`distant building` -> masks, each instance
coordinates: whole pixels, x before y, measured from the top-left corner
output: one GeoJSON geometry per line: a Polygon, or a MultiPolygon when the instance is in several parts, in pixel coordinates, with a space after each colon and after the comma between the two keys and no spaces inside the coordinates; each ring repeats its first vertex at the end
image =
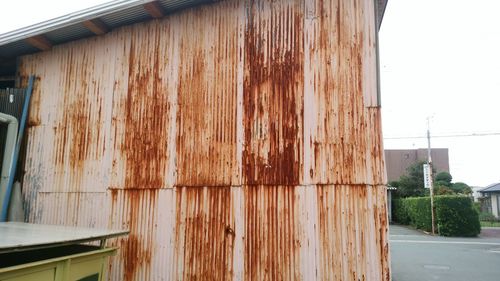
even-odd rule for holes
{"type": "Polygon", "coordinates": [[[475,202],[479,202],[479,199],[483,197],[482,193],[480,192],[485,188],[483,187],[474,186],[470,188],[472,189],[472,194],[474,201],[475,202]]]}
{"type": "Polygon", "coordinates": [[[481,190],[480,192],[483,196],[482,201],[482,210],[490,213],[494,215],[497,219],[500,218],[500,183],[494,183],[481,190]]]}
{"type": "MultiPolygon", "coordinates": [[[[402,175],[406,174],[407,168],[413,164],[419,161],[426,161],[428,153],[426,149],[423,148],[419,149],[395,150],[385,150],[385,158],[387,173],[388,182],[394,181],[399,179],[402,175]]],[[[431,155],[434,167],[437,172],[442,172],[444,171],[449,172],[449,163],[448,148],[436,148],[431,150],[431,155]]]]}

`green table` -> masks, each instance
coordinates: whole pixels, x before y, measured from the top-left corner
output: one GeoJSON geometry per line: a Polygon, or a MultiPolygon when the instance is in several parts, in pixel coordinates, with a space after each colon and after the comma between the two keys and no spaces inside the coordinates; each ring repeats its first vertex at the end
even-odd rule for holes
{"type": "Polygon", "coordinates": [[[0,223],[0,281],[6,280],[13,281],[60,281],[64,280],[79,281],[98,281],[105,280],[108,258],[116,253],[117,248],[105,248],[106,239],[128,234],[128,231],[118,230],[108,230],[87,228],[45,225],[12,222],[0,223]],[[83,243],[99,241],[98,246],[83,243]]]}

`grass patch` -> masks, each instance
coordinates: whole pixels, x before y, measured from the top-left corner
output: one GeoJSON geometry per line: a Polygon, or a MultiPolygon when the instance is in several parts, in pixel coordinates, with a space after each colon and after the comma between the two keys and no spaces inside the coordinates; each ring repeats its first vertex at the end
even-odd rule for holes
{"type": "Polygon", "coordinates": [[[498,221],[481,221],[480,223],[482,227],[500,227],[500,222],[498,221]]]}

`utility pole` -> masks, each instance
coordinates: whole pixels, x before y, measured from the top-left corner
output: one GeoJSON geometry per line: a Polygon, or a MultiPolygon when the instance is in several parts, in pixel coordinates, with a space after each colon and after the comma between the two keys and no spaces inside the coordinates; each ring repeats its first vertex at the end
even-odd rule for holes
{"type": "Polygon", "coordinates": [[[431,211],[431,212],[432,234],[435,235],[435,222],[434,201],[433,189],[432,164],[431,152],[430,131],[430,117],[427,117],[427,130],[428,150],[428,160],[427,164],[428,164],[429,179],[428,179],[430,191],[431,211]]]}

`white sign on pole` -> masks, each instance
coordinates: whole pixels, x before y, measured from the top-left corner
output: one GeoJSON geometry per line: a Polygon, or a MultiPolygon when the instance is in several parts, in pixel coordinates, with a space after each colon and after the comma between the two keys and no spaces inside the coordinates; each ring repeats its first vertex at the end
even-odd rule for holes
{"type": "Polygon", "coordinates": [[[423,165],[424,181],[424,187],[426,188],[430,188],[432,184],[431,171],[431,166],[429,164],[425,164],[423,165]]]}

